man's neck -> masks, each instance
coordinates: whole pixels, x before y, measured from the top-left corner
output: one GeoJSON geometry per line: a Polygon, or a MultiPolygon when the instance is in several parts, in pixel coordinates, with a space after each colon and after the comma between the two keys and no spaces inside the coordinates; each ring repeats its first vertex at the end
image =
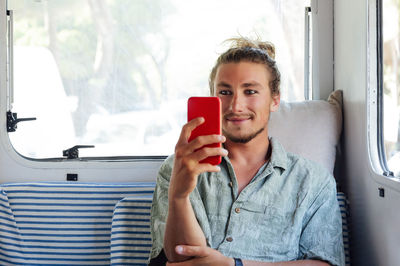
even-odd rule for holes
{"type": "Polygon", "coordinates": [[[261,166],[265,164],[269,158],[269,148],[270,143],[268,137],[267,131],[260,134],[253,139],[247,143],[237,143],[233,142],[228,139],[225,143],[225,148],[229,151],[228,156],[230,160],[235,171],[237,181],[238,185],[238,195],[249,184],[261,166]]]}
{"type": "Polygon", "coordinates": [[[267,130],[254,138],[247,143],[239,143],[233,142],[228,139],[224,145],[229,152],[228,156],[234,165],[236,163],[240,165],[252,165],[262,163],[263,164],[267,161],[268,157],[268,151],[270,143],[268,137],[267,130]]]}

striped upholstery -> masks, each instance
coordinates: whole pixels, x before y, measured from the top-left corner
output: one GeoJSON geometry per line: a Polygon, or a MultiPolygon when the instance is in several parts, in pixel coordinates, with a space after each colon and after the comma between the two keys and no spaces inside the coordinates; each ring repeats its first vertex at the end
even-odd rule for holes
{"type": "Polygon", "coordinates": [[[344,193],[343,192],[339,192],[338,191],[337,196],[342,217],[342,222],[343,238],[345,254],[345,260],[346,266],[350,266],[350,250],[349,231],[348,223],[349,217],[348,219],[349,212],[349,208],[348,201],[344,193]]]}
{"type": "Polygon", "coordinates": [[[0,186],[0,265],[110,265],[110,246],[112,217],[116,203],[125,197],[140,196],[151,197],[154,190],[154,183],[104,184],[58,183],[23,183],[19,184],[7,184],[0,186]]]}
{"type": "MultiPolygon", "coordinates": [[[[145,265],[151,249],[150,224],[150,213],[154,183],[104,184],[58,183],[21,183],[0,185],[0,265],[145,265]]],[[[343,219],[343,235],[345,247],[346,265],[350,265],[348,219],[348,203],[344,194],[339,191],[337,195],[343,219]]]]}
{"type": "Polygon", "coordinates": [[[111,265],[145,265],[151,249],[150,222],[150,215],[152,200],[150,197],[132,197],[130,198],[126,198],[118,202],[115,208],[112,223],[111,252],[111,265]]]}

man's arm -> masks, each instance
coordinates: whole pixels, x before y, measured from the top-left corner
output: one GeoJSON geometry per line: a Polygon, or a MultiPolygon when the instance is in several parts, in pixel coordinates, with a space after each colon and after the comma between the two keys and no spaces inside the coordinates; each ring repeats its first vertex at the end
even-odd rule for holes
{"type": "MultiPolygon", "coordinates": [[[[213,249],[208,247],[198,246],[187,246],[181,245],[176,247],[176,251],[180,254],[189,257],[196,257],[188,261],[177,263],[168,263],[167,266],[183,266],[208,265],[231,266],[235,265],[234,259],[226,257],[219,252],[213,249]]],[[[242,260],[244,266],[329,266],[329,264],[325,262],[318,260],[301,260],[295,261],[273,262],[262,262],[246,260],[242,260]]]]}
{"type": "Polygon", "coordinates": [[[294,261],[274,262],[263,262],[249,261],[245,261],[244,259],[243,264],[245,266],[329,266],[329,264],[325,262],[318,260],[300,260],[294,261]]]}
{"type": "Polygon", "coordinates": [[[189,143],[188,140],[193,130],[198,126],[204,122],[204,118],[195,118],[184,126],[175,149],[175,156],[171,179],[168,194],[168,214],[164,239],[164,250],[168,261],[181,261],[186,260],[190,257],[176,253],[174,248],[178,245],[189,245],[206,247],[206,240],[201,228],[198,223],[189,199],[189,195],[196,188],[198,175],[204,172],[216,172],[221,169],[217,166],[201,163],[199,162],[210,156],[223,156],[227,155],[227,151],[221,148],[202,148],[203,146],[214,143],[221,143],[225,141],[225,137],[217,135],[201,136],[195,139],[189,143]]]}
{"type": "Polygon", "coordinates": [[[168,214],[164,239],[164,250],[168,261],[180,261],[188,259],[190,257],[179,255],[174,251],[174,247],[178,244],[182,244],[184,243],[189,245],[206,246],[206,239],[197,221],[192,207],[189,198],[176,198],[169,196],[169,203],[168,214]]]}

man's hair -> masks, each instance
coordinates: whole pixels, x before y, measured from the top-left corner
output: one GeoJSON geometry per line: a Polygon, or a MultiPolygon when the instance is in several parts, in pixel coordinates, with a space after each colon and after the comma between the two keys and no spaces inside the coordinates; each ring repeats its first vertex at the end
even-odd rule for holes
{"type": "Polygon", "coordinates": [[[248,38],[242,37],[232,38],[225,41],[232,42],[231,48],[219,56],[217,60],[215,65],[210,73],[209,82],[210,91],[211,95],[215,94],[214,82],[218,68],[221,64],[245,62],[250,62],[262,64],[266,66],[267,70],[269,70],[271,75],[271,79],[269,85],[272,95],[280,95],[280,73],[276,64],[275,60],[275,48],[273,44],[269,42],[263,42],[259,40],[252,40],[248,38]]]}

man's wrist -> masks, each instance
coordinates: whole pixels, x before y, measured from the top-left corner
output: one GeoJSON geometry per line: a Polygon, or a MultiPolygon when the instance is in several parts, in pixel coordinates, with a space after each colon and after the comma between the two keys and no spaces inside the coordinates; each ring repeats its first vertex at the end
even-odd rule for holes
{"type": "Polygon", "coordinates": [[[169,205],[179,205],[177,206],[184,204],[190,203],[190,199],[189,196],[185,197],[176,197],[171,195],[171,197],[169,194],[168,199],[169,205]]]}

